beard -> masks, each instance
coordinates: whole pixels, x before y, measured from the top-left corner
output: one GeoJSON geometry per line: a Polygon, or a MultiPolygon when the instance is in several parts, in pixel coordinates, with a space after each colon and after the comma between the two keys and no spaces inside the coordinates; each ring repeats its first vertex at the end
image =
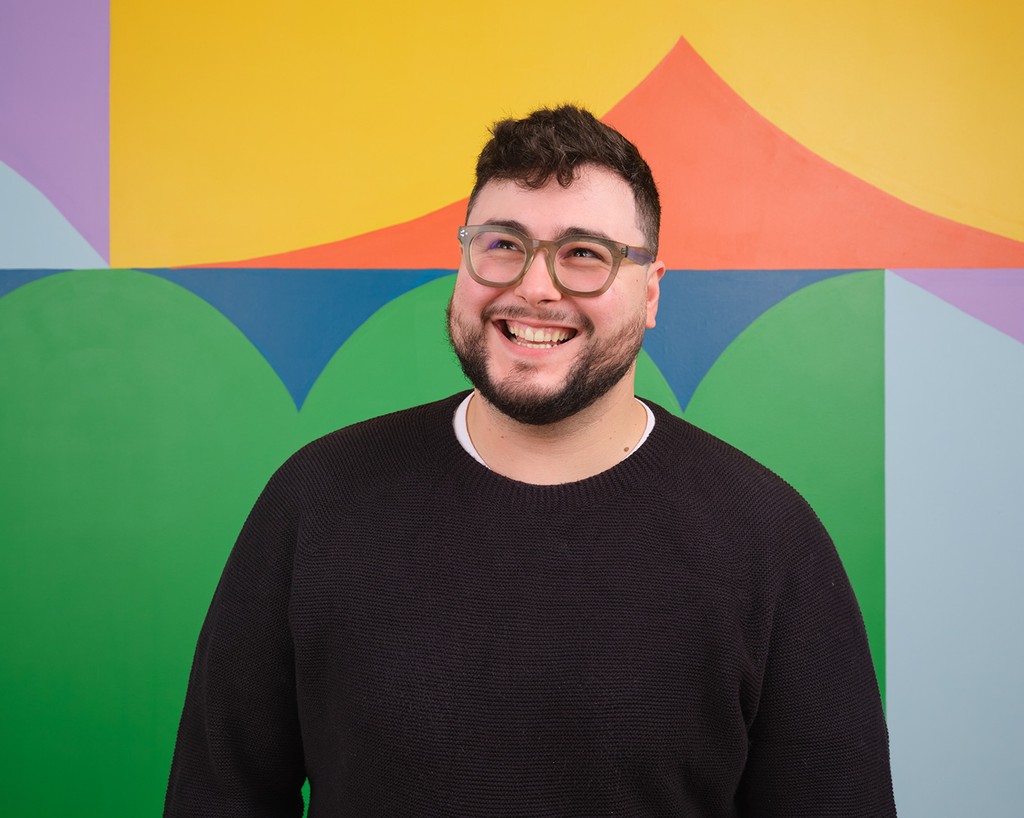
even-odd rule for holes
{"type": "MultiPolygon", "coordinates": [[[[446,313],[449,342],[467,379],[489,403],[511,419],[528,425],[548,425],[570,418],[593,404],[619,382],[632,368],[641,349],[647,318],[642,310],[614,336],[600,343],[594,341],[594,325],[585,315],[579,318],[579,329],[573,340],[589,342],[571,368],[562,387],[552,390],[540,390],[530,384],[533,365],[523,362],[504,380],[497,382],[491,378],[488,368],[486,329],[492,318],[492,311],[484,310],[479,325],[473,325],[456,317],[450,301],[446,313]]],[[[504,309],[501,317],[511,319],[532,315],[529,310],[512,311],[504,309]]]]}

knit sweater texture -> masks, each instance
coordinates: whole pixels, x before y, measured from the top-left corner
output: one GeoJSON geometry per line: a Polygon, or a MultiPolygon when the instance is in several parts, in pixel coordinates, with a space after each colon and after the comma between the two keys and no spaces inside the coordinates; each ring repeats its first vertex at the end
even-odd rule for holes
{"type": "Polygon", "coordinates": [[[652,404],[658,422],[646,444],[615,467],[585,480],[553,487],[523,483],[499,476],[471,458],[453,436],[452,416],[461,395],[342,429],[306,446],[279,469],[258,499],[232,551],[199,638],[167,791],[166,816],[301,816],[301,784],[310,779],[310,818],[334,816],[894,816],[886,728],[860,611],[834,547],[812,510],[785,482],[735,449],[652,404]]]}

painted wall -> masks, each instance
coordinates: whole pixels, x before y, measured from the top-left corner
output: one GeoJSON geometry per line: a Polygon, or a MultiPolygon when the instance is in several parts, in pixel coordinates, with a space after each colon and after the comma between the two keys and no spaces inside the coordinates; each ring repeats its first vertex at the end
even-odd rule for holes
{"type": "Polygon", "coordinates": [[[859,595],[888,707],[898,805],[902,816],[1019,815],[1015,784],[1024,767],[1015,727],[1021,722],[1024,498],[1024,110],[1015,101],[1024,82],[1024,11],[1005,3],[828,4],[641,0],[623,17],[620,3],[523,0],[511,21],[461,1],[437,10],[406,2],[352,8],[337,3],[147,4],[102,0],[6,0],[0,7],[0,617],[0,788],[10,815],[133,815],[158,813],[196,635],[223,562],[244,516],[269,473],[302,442],[360,418],[445,395],[466,385],[444,342],[442,313],[457,262],[456,233],[487,122],[567,99],[586,104],[641,145],[663,190],[665,279],[659,326],[646,340],[638,390],[762,459],[805,493],[832,533],[859,595]]]}

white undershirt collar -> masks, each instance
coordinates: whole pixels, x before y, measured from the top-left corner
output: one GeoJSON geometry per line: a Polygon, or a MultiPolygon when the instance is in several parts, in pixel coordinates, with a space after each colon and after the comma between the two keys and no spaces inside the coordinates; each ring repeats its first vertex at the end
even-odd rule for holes
{"type": "MultiPolygon", "coordinates": [[[[487,465],[478,452],[471,439],[468,431],[467,416],[468,407],[474,393],[470,392],[456,409],[453,418],[454,432],[459,442],[469,455],[486,467],[487,465]]],[[[638,403],[645,408],[647,420],[645,429],[637,443],[627,455],[625,459],[637,451],[645,442],[654,428],[655,422],[655,417],[653,412],[647,404],[637,399],[638,403]]]]}

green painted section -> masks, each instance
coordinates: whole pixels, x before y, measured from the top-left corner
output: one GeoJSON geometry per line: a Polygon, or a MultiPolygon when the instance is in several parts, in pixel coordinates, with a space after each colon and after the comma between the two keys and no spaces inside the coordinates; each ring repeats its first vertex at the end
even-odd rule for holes
{"type": "Polygon", "coordinates": [[[421,286],[382,306],[338,349],[310,391],[302,409],[301,420],[304,437],[311,440],[334,429],[389,412],[442,398],[469,387],[448,344],[445,329],[445,308],[452,292],[455,276],[447,276],[421,286]]]}
{"type": "Polygon", "coordinates": [[[635,383],[635,390],[636,394],[659,404],[667,410],[678,416],[682,416],[683,411],[675,395],[654,362],[645,351],[641,351],[637,364],[635,383]]]}
{"type": "Polygon", "coordinates": [[[131,271],[70,272],[42,279],[0,299],[0,378],[5,396],[0,405],[0,543],[0,615],[3,619],[0,718],[7,740],[1,744],[0,771],[6,811],[12,815],[159,815],[173,740],[196,636],[231,541],[264,479],[294,445],[293,406],[284,386],[240,332],[203,302],[169,282],[131,271]]]}
{"type": "MultiPolygon", "coordinates": [[[[6,739],[0,743],[0,782],[8,815],[159,815],[196,636],[228,551],[253,501],[275,467],[305,441],[356,420],[447,395],[466,386],[445,338],[442,313],[454,279],[433,281],[384,306],[338,351],[311,392],[301,415],[271,368],[238,329],[199,298],[160,278],[130,271],[65,272],[28,284],[0,300],[0,615],[6,624],[0,636],[0,721],[6,739]]],[[[646,356],[640,366],[638,391],[672,407],[671,391],[646,356]]]]}
{"type": "Polygon", "coordinates": [[[869,271],[832,278],[800,290],[761,316],[725,351],[701,383],[687,409],[685,417],[763,462],[797,488],[812,505],[833,537],[860,602],[883,695],[885,675],[884,428],[884,288],[882,271],[869,271]]]}

